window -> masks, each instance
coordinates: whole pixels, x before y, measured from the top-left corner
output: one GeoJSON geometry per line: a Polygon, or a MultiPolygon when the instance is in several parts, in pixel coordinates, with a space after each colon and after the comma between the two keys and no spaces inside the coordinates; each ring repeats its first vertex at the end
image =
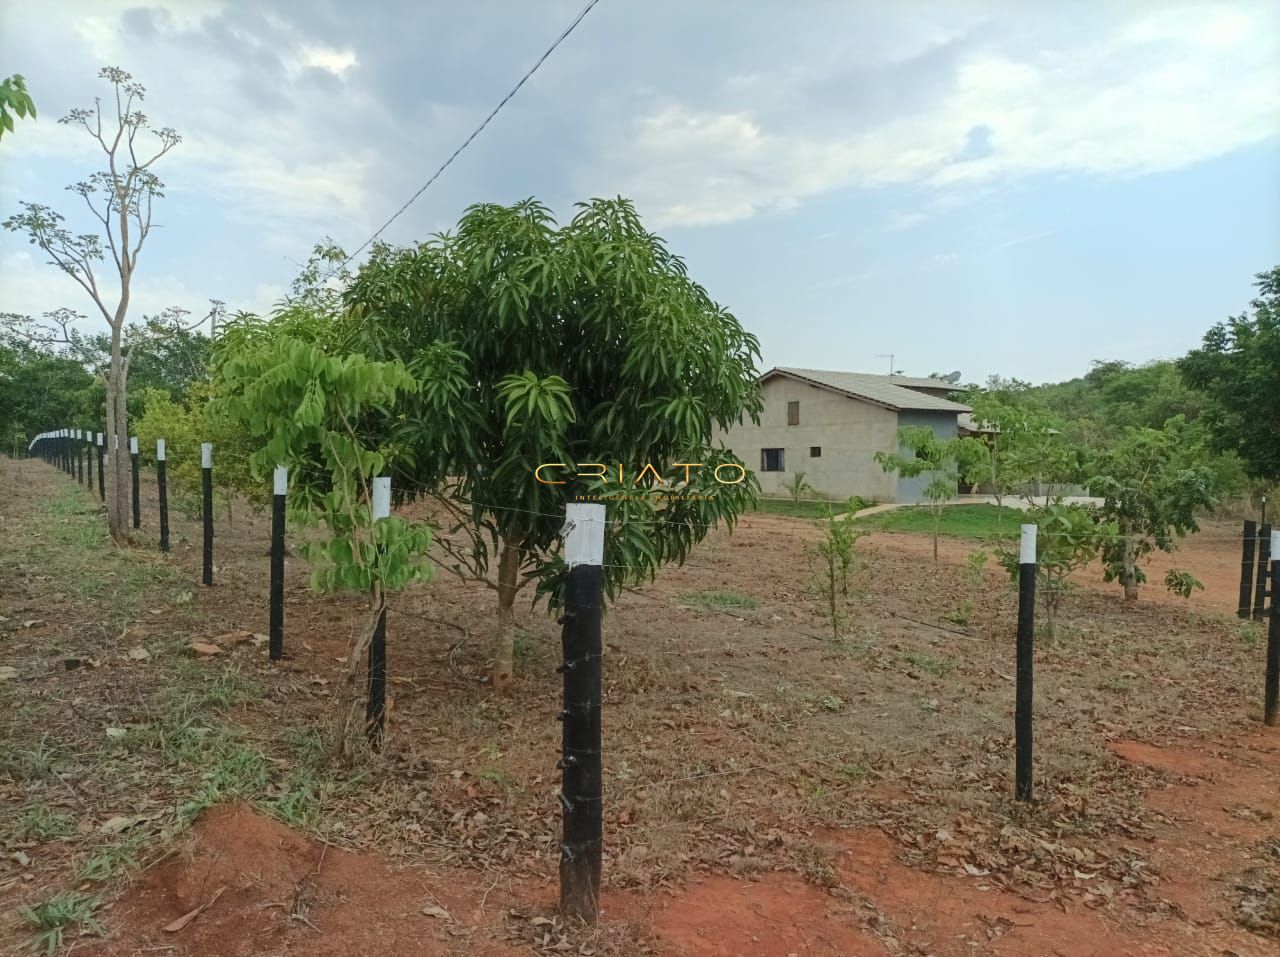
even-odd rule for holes
{"type": "Polygon", "coordinates": [[[784,471],[784,450],[780,448],[761,449],[761,472],[780,472],[784,471]]]}
{"type": "Polygon", "coordinates": [[[799,401],[789,401],[787,404],[787,422],[788,426],[794,426],[799,425],[799,405],[799,401]]]}
{"type": "Polygon", "coordinates": [[[813,458],[821,457],[822,453],[822,450],[820,446],[810,447],[810,457],[813,458]]]}

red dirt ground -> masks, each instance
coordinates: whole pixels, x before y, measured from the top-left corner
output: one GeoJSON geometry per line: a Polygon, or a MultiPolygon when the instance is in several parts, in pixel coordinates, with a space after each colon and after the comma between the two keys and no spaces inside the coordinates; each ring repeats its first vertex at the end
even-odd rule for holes
{"type": "MultiPolygon", "coordinates": [[[[1137,603],[1122,603],[1117,585],[1082,588],[1070,601],[1078,635],[1037,649],[1037,805],[1029,814],[1009,806],[1012,595],[1007,587],[973,588],[956,571],[973,546],[945,540],[941,568],[919,560],[932,547],[928,537],[880,533],[866,540],[866,596],[845,639],[832,643],[808,587],[805,545],[819,534],[812,523],[756,514],[609,610],[606,886],[599,934],[555,924],[556,627],[541,615],[524,615],[530,661],[507,697],[480,682],[488,662],[480,639],[493,614],[489,595],[446,578],[398,597],[394,610],[393,747],[358,794],[324,806],[329,845],[238,803],[207,811],[171,854],[104,898],[105,941],[76,940],[74,954],[191,957],[531,954],[807,957],[906,955],[1028,957],[1275,957],[1278,942],[1236,922],[1240,874],[1280,856],[1275,796],[1280,788],[1280,729],[1257,730],[1260,650],[1241,641],[1233,611],[1239,558],[1213,535],[1188,543],[1178,562],[1209,585],[1190,608],[1154,583],[1137,603]],[[698,606],[697,594],[728,588],[758,599],[755,609],[725,612],[698,606]],[[942,614],[966,596],[977,608],[960,629],[942,614]],[[182,930],[163,927],[207,904],[182,930]]],[[[169,662],[160,656],[167,625],[144,617],[130,627],[154,633],[157,658],[143,664],[105,653],[101,667],[64,670],[60,656],[108,647],[118,633],[90,633],[38,551],[0,566],[5,615],[49,621],[0,633],[0,659],[24,674],[0,706],[48,705],[49,730],[77,760],[102,744],[102,725],[156,720],[134,698],[169,662]]],[[[328,718],[357,603],[307,593],[302,560],[289,560],[287,667],[269,665],[260,646],[233,645],[213,661],[187,662],[201,681],[225,668],[261,689],[224,712],[285,774],[287,758],[271,736],[328,718]]],[[[179,640],[263,628],[265,520],[238,514],[234,527],[219,520],[217,586],[185,595],[167,615],[192,615],[179,640]]],[[[74,795],[56,781],[0,781],[0,804],[40,799],[80,815],[76,794],[94,802],[98,820],[167,793],[126,784],[67,759],[74,795]]],[[[33,868],[0,858],[0,896],[7,914],[57,878],[59,843],[26,846],[33,868]]],[[[48,498],[57,479],[38,463],[0,463],[0,522],[17,536],[21,497],[48,498]]],[[[173,514],[175,550],[164,562],[194,583],[199,560],[195,523],[173,514]]]]}

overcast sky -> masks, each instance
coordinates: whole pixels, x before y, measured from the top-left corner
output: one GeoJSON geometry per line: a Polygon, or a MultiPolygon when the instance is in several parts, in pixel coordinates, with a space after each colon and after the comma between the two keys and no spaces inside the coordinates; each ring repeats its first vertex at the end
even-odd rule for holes
{"type": "MultiPolygon", "coordinates": [[[[469,203],[539,197],[566,219],[579,199],[623,193],[689,263],[692,275],[762,340],[764,364],[887,372],[889,352],[908,375],[961,370],[968,382],[996,373],[1044,382],[1082,374],[1094,358],[1140,361],[1184,353],[1213,322],[1245,309],[1253,275],[1280,262],[1280,5],[1273,2],[793,2],[754,0],[603,0],[490,126],[385,236],[404,244],[451,226],[469,203]]],[[[135,283],[135,315],[175,304],[199,312],[211,297],[260,311],[281,294],[314,243],[326,234],[353,250],[411,195],[572,19],[586,0],[439,2],[272,2],[4,0],[0,7],[0,74],[24,73],[41,115],[0,141],[0,218],[25,198],[76,211],[66,187],[96,167],[95,144],[56,118],[106,92],[98,67],[118,64],[149,88],[146,110],[155,125],[177,127],[184,142],[156,168],[169,189],[135,283]]],[[[65,305],[89,312],[84,294],[20,237],[0,233],[0,310],[35,314],[65,305]]]]}

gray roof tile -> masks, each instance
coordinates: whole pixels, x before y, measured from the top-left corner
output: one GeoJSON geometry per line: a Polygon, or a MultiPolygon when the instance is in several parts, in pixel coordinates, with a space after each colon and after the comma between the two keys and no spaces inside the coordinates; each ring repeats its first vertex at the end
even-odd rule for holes
{"type": "Polygon", "coordinates": [[[968,406],[916,391],[908,386],[936,388],[945,384],[938,380],[899,376],[892,376],[786,367],[775,367],[761,377],[762,383],[775,375],[781,374],[832,390],[897,411],[905,410],[942,411],[961,413],[970,411],[968,406]]]}

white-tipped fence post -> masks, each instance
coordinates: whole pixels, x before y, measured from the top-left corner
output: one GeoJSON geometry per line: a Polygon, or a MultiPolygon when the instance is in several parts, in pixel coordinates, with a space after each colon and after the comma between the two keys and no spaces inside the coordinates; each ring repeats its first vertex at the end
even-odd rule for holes
{"type": "Polygon", "coordinates": [[[1264,705],[1264,722],[1270,726],[1280,725],[1280,606],[1276,603],[1280,597],[1280,531],[1272,530],[1270,536],[1270,574],[1269,585],[1270,601],[1264,705]]]}
{"type": "Polygon", "coordinates": [[[159,509],[160,529],[160,547],[162,551],[167,552],[170,546],[169,539],[166,462],[166,439],[158,438],[156,444],[156,463],[159,509]]]}
{"type": "Polygon", "coordinates": [[[84,484],[85,479],[83,429],[75,429],[74,434],[73,451],[78,483],[84,484]]]}
{"type": "Polygon", "coordinates": [[[205,586],[211,586],[213,582],[213,497],[212,474],[212,451],[213,447],[211,443],[201,443],[203,540],[202,561],[202,581],[205,586]]]}
{"type": "Polygon", "coordinates": [[[568,567],[562,623],[563,709],[559,717],[562,722],[561,793],[563,824],[560,866],[560,909],[564,914],[594,923],[598,917],[602,862],[602,655],[601,630],[604,538],[606,511],[603,504],[567,503],[563,553],[568,567]]]}
{"type": "Polygon", "coordinates": [[[139,465],[139,448],[138,437],[130,437],[131,486],[132,506],[132,524],[134,529],[138,529],[140,525],[140,488],[139,465]]]}
{"type": "MultiPolygon", "coordinates": [[[[366,716],[367,735],[372,746],[376,749],[380,747],[385,723],[386,675],[386,590],[379,586],[380,604],[377,621],[371,639],[368,654],[368,690],[366,716]]],[[[371,493],[371,515],[375,540],[377,536],[377,525],[379,521],[389,518],[391,502],[391,481],[389,476],[373,477],[371,493]]],[[[379,563],[385,551],[380,545],[377,550],[379,563]]]]}
{"type": "Polygon", "coordinates": [[[1029,802],[1033,800],[1033,688],[1034,612],[1037,566],[1037,525],[1024,523],[1021,527],[1019,565],[1019,599],[1016,646],[1015,736],[1015,796],[1018,801],[1029,802]]]}
{"type": "Polygon", "coordinates": [[[99,432],[96,435],[96,442],[98,449],[97,474],[100,496],[100,501],[105,501],[105,469],[104,464],[105,448],[104,437],[103,433],[99,432]]]}
{"type": "Polygon", "coordinates": [[[273,495],[271,537],[269,620],[269,659],[281,660],[283,655],[284,599],[284,547],[286,498],[288,486],[288,468],[281,465],[275,468],[273,475],[273,495]]]}

